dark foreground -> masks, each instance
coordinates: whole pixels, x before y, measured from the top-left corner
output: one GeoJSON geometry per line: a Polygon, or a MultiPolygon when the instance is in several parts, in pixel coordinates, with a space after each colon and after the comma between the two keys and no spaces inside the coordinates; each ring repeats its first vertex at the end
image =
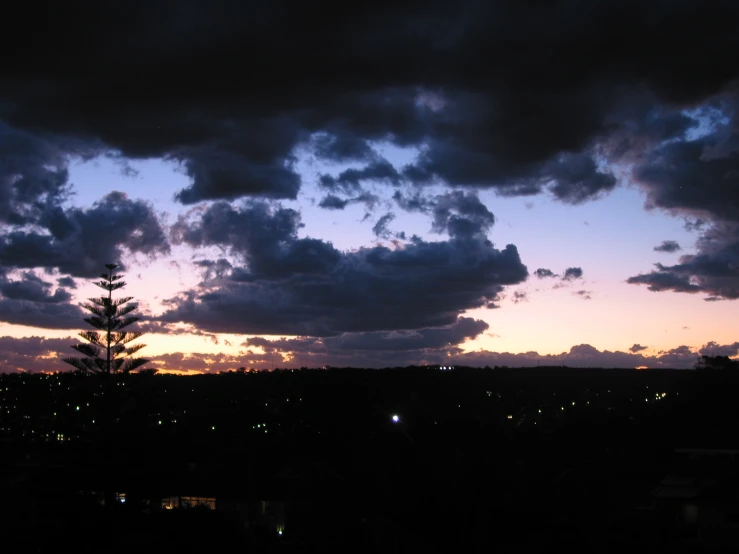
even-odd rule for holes
{"type": "Polygon", "coordinates": [[[109,384],[78,375],[0,376],[2,451],[2,520],[7,544],[20,544],[24,552],[208,551],[213,552],[482,552],[564,548],[580,551],[622,552],[627,548],[679,551],[735,551],[739,545],[739,438],[736,432],[739,377],[731,372],[536,369],[504,370],[407,368],[383,371],[326,370],[184,377],[136,375],[109,384]]]}

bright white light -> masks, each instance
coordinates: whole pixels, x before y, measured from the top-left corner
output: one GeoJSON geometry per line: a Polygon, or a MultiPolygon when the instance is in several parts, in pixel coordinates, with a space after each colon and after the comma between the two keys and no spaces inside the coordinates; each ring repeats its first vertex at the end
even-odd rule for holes
{"type": "Polygon", "coordinates": [[[393,415],[392,417],[392,421],[396,423],[400,421],[400,419],[398,415],[393,415]]]}
{"type": "Polygon", "coordinates": [[[278,532],[278,535],[282,535],[283,533],[282,529],[281,531],[280,529],[278,532]]]}

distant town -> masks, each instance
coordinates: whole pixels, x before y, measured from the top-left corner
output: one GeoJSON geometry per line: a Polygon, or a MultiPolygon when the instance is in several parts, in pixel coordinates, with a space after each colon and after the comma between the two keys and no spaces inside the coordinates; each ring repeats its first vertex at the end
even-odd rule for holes
{"type": "Polygon", "coordinates": [[[520,369],[431,366],[366,370],[360,369],[242,370],[212,375],[160,375],[150,370],[103,378],[76,373],[0,374],[0,434],[4,515],[14,533],[49,553],[67,539],[70,547],[97,535],[82,522],[103,517],[109,530],[124,525],[128,539],[170,544],[255,548],[285,552],[310,550],[399,551],[413,543],[432,553],[465,546],[470,548],[567,546],[572,541],[601,550],[639,544],[685,544],[722,546],[739,524],[736,418],[739,375],[733,371],[536,368],[520,369]],[[49,535],[29,536],[32,524],[77,528],[78,532],[49,542],[49,535]]]}

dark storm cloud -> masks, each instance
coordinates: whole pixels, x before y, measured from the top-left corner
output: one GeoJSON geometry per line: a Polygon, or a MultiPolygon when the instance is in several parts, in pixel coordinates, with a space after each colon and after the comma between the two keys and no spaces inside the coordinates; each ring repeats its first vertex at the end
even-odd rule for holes
{"type": "Polygon", "coordinates": [[[663,252],[672,253],[681,250],[679,243],[673,240],[665,240],[659,245],[654,247],[653,250],[659,252],[663,252]]]}
{"type": "Polygon", "coordinates": [[[705,292],[709,299],[739,299],[739,103],[736,93],[720,95],[702,110],[705,128],[702,135],[692,140],[668,142],[650,152],[633,170],[634,178],[647,193],[647,206],[666,210],[686,218],[686,229],[700,233],[696,246],[696,254],[682,256],[678,264],[671,266],[657,265],[657,271],[632,277],[627,282],[649,285],[650,290],[671,290],[675,292],[705,292]]]}
{"type": "Polygon", "coordinates": [[[336,162],[357,161],[366,161],[376,156],[376,153],[366,141],[359,137],[348,133],[336,134],[321,132],[313,136],[310,143],[314,154],[318,157],[327,160],[336,162]]]}
{"type": "Polygon", "coordinates": [[[539,268],[533,273],[535,274],[537,278],[542,278],[555,277],[558,275],[554,273],[551,270],[543,268],[539,268]]]}
{"type": "Polygon", "coordinates": [[[571,267],[566,269],[562,278],[564,280],[574,280],[582,278],[583,272],[580,267],[571,267]]]}
{"type": "Polygon", "coordinates": [[[69,198],[70,188],[68,182],[68,160],[69,156],[90,157],[101,152],[79,141],[40,136],[10,127],[0,121],[0,222],[13,225],[35,224],[45,211],[69,198]]]}
{"type": "Polygon", "coordinates": [[[57,206],[47,209],[38,222],[49,232],[13,228],[0,235],[0,262],[4,267],[19,268],[58,268],[60,272],[81,277],[97,276],[105,263],[120,262],[124,251],[149,255],[169,252],[169,245],[157,215],[149,204],[140,200],[130,200],[124,193],[111,192],[89,208],[75,208],[63,209],[57,206]]]}
{"type": "Polygon", "coordinates": [[[721,158],[707,158],[705,154],[711,141],[707,138],[702,140],[669,143],[653,152],[645,163],[637,166],[634,173],[636,178],[644,185],[648,195],[648,206],[681,212],[735,221],[739,221],[739,163],[735,155],[721,158]]]}
{"type": "Polygon", "coordinates": [[[639,344],[636,343],[629,348],[630,353],[635,353],[648,349],[648,347],[647,346],[643,346],[639,344]]]}
{"type": "MultiPolygon", "coordinates": [[[[253,6],[224,0],[201,4],[137,0],[121,8],[111,4],[70,11],[62,6],[19,7],[13,15],[13,32],[0,38],[4,72],[0,84],[0,117],[15,128],[40,136],[49,133],[100,142],[129,157],[165,157],[179,161],[193,182],[177,195],[183,203],[248,195],[294,199],[301,182],[293,167],[294,150],[305,145],[319,159],[362,163],[345,176],[347,186],[360,182],[376,170],[371,143],[382,140],[423,149],[420,158],[400,171],[385,168],[384,181],[497,187],[502,194],[536,194],[546,189],[564,202],[577,203],[605,194],[616,182],[598,157],[633,160],[632,153],[681,134],[695,124],[677,109],[706,104],[737,77],[739,41],[735,25],[739,12],[736,2],[685,1],[678,4],[581,0],[544,3],[534,8],[516,1],[444,3],[357,3],[342,9],[325,3],[253,6]],[[17,36],[34,37],[17,49],[17,36]]],[[[654,200],[667,206],[680,194],[677,186],[660,184],[654,200]]],[[[649,181],[665,183],[671,170],[666,166],[637,173],[649,181]]],[[[686,155],[678,141],[671,146],[681,169],[686,155]]],[[[712,156],[725,156],[730,140],[710,150],[712,156]]],[[[721,207],[717,197],[696,202],[721,207]]]]}
{"type": "Polygon", "coordinates": [[[260,196],[270,198],[296,198],[300,187],[300,176],[291,168],[290,164],[278,158],[265,160],[251,161],[253,154],[240,148],[210,146],[195,149],[189,148],[169,156],[181,162],[185,172],[192,179],[192,184],[175,194],[175,199],[184,204],[192,204],[213,198],[234,199],[247,195],[260,196]]]}
{"type": "Polygon", "coordinates": [[[495,249],[482,232],[490,218],[469,197],[463,195],[450,205],[446,222],[451,237],[448,241],[430,242],[414,237],[391,248],[379,246],[341,253],[329,243],[312,238],[298,238],[297,231],[301,226],[299,214],[293,210],[254,201],[234,207],[226,203],[214,203],[192,221],[182,218],[173,228],[173,240],[194,246],[219,246],[227,249],[238,263],[229,277],[206,284],[168,301],[170,309],[162,316],[161,321],[191,323],[210,332],[328,336],[351,332],[429,328],[451,325],[464,310],[484,306],[506,286],[524,281],[528,273],[512,244],[501,250],[495,249]]]}

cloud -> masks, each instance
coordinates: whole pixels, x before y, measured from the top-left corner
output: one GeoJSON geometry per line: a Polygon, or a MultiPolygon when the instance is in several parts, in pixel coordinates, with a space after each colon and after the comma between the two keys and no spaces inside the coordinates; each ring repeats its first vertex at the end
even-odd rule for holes
{"type": "Polygon", "coordinates": [[[363,138],[345,131],[336,133],[324,132],[315,133],[311,138],[310,144],[313,152],[317,157],[322,159],[336,162],[357,161],[368,161],[378,156],[375,151],[363,138]]]}
{"type": "Polygon", "coordinates": [[[479,199],[476,193],[459,191],[453,191],[435,197],[433,204],[433,216],[432,231],[439,233],[447,232],[452,238],[469,238],[477,236],[482,236],[495,224],[495,217],[479,199]]]}
{"type": "MultiPolygon", "coordinates": [[[[586,0],[551,4],[533,13],[516,2],[383,6],[363,4],[325,19],[326,6],[264,7],[258,14],[240,3],[186,4],[174,14],[166,2],[134,0],[124,13],[106,6],[72,13],[53,9],[54,26],[4,65],[0,118],[15,129],[41,137],[53,135],[94,143],[133,158],[165,157],[179,162],[193,182],[176,196],[183,203],[248,196],[294,199],[302,183],[294,168],[295,151],[304,147],[319,160],[362,163],[345,177],[346,184],[372,178],[377,156],[372,144],[382,141],[422,150],[419,157],[395,175],[387,173],[381,179],[421,183],[441,181],[454,186],[494,187],[504,194],[537,194],[547,190],[566,203],[579,203],[609,192],[616,182],[605,161],[630,159],[669,139],[681,139],[694,118],[682,114],[683,108],[707,105],[737,77],[733,56],[738,46],[734,26],[738,7],[726,2],[707,10],[696,0],[681,3],[678,8],[641,4],[624,9],[623,2],[603,1],[595,11],[586,0]],[[238,72],[249,74],[249,86],[235,85],[238,72]],[[57,60],[67,60],[62,72],[57,60]]],[[[37,26],[37,13],[27,8],[13,18],[17,35],[31,37],[37,26]]],[[[725,154],[733,143],[728,138],[706,150],[714,158],[725,154]]],[[[16,48],[9,35],[0,44],[7,52],[16,48]]],[[[40,169],[43,159],[31,160],[40,169]]]]}
{"type": "Polygon", "coordinates": [[[681,256],[679,264],[671,266],[657,265],[657,271],[632,277],[629,282],[648,285],[651,290],[668,290],[687,293],[704,292],[712,299],[735,299],[739,297],[739,183],[739,101],[735,93],[720,94],[709,104],[698,109],[705,126],[703,134],[689,140],[668,142],[650,151],[633,169],[633,177],[647,193],[647,207],[662,209],[685,218],[689,230],[701,232],[696,246],[697,254],[681,256]]]}
{"type": "Polygon", "coordinates": [[[0,321],[12,324],[54,329],[72,329],[82,325],[83,313],[77,306],[70,304],[71,295],[65,288],[57,287],[52,294],[52,283],[43,280],[34,273],[26,271],[22,273],[20,279],[12,279],[3,274],[0,278],[0,321]]]}
{"type": "Polygon", "coordinates": [[[385,367],[389,365],[405,365],[429,363],[436,363],[462,351],[456,346],[475,337],[489,328],[486,322],[462,317],[454,323],[443,327],[420,329],[413,331],[386,331],[347,333],[332,337],[301,337],[270,340],[260,337],[254,337],[246,340],[243,346],[261,348],[275,360],[278,355],[280,363],[287,367],[320,367],[325,365],[363,367],[385,367]]]}
{"type": "Polygon", "coordinates": [[[581,268],[577,267],[570,267],[565,270],[562,280],[566,280],[569,281],[578,279],[582,278],[583,272],[581,268]]]}
{"type": "Polygon", "coordinates": [[[361,169],[355,169],[353,168],[342,171],[337,177],[325,174],[319,178],[319,185],[333,192],[342,192],[350,194],[359,192],[363,190],[362,183],[366,181],[380,182],[384,182],[395,185],[400,185],[400,176],[397,171],[391,163],[384,159],[377,159],[361,169]]]}
{"type": "MultiPolygon", "coordinates": [[[[621,368],[635,367],[692,369],[699,355],[722,355],[735,356],[739,351],[739,344],[721,345],[711,341],[697,351],[685,345],[650,356],[638,353],[645,348],[634,344],[628,352],[601,350],[587,344],[573,346],[569,351],[558,354],[540,354],[534,351],[522,353],[497,352],[485,350],[464,352],[458,347],[463,341],[476,336],[487,328],[485,322],[461,317],[457,322],[442,328],[420,330],[415,333],[390,333],[386,332],[352,333],[329,338],[309,337],[270,340],[260,337],[249,338],[243,346],[247,349],[236,354],[172,353],[150,357],[150,366],[161,369],[194,372],[210,372],[225,371],[242,367],[322,367],[328,365],[336,367],[390,367],[408,365],[439,365],[445,363],[478,367],[497,366],[519,367],[550,366],[621,368]],[[261,354],[254,349],[265,350],[261,354]]],[[[17,338],[0,336],[0,348],[5,354],[0,361],[0,372],[28,371],[33,372],[71,370],[60,358],[70,354],[75,338],[49,339],[38,337],[17,338]]]]}
{"type": "Polygon", "coordinates": [[[681,250],[680,244],[675,241],[671,240],[665,240],[659,245],[654,247],[653,250],[659,252],[663,252],[672,253],[681,250]]]}
{"type": "Polygon", "coordinates": [[[0,279],[0,294],[7,299],[16,300],[27,300],[32,302],[49,303],[62,303],[67,302],[71,299],[71,295],[64,288],[58,287],[53,295],[50,294],[51,283],[43,280],[35,274],[31,272],[23,272],[20,280],[13,280],[5,278],[0,279]]]}
{"type": "Polygon", "coordinates": [[[388,229],[388,225],[395,219],[395,215],[391,212],[389,212],[379,218],[377,222],[374,226],[372,230],[375,235],[379,238],[390,238],[392,234],[388,229]]]}
{"type": "Polygon", "coordinates": [[[39,220],[50,208],[59,206],[71,196],[71,189],[68,182],[68,165],[70,157],[89,158],[101,153],[100,146],[94,147],[79,140],[47,135],[40,136],[23,130],[16,129],[0,121],[0,155],[2,159],[0,166],[0,222],[12,225],[36,224],[39,220]]]}
{"type": "Polygon", "coordinates": [[[125,193],[111,192],[88,208],[68,208],[54,207],[44,214],[40,221],[48,231],[11,228],[0,234],[0,262],[4,267],[19,268],[56,268],[62,273],[82,277],[97,276],[105,263],[121,263],[124,251],[152,256],[169,252],[169,244],[159,219],[150,204],[140,200],[130,200],[125,193]]]}
{"type": "MultiPolygon", "coordinates": [[[[106,241],[98,258],[75,231],[60,238],[66,227],[80,225],[81,215],[60,208],[68,194],[67,165],[71,158],[88,159],[104,153],[126,159],[162,158],[177,162],[191,182],[175,196],[183,204],[237,198],[296,199],[303,184],[296,168],[300,151],[320,161],[343,164],[338,174],[324,173],[317,184],[329,194],[318,205],[338,210],[346,200],[375,205],[379,195],[365,186],[385,187],[401,209],[432,213],[423,191],[428,184],[493,190],[502,195],[548,195],[575,205],[608,194],[622,177],[645,191],[648,207],[705,222],[695,256],[651,274],[637,275],[629,282],[680,292],[702,291],[714,298],[737,298],[736,245],[739,240],[739,111],[736,22],[739,6],[729,1],[706,10],[698,0],[683,1],[678,8],[645,3],[624,8],[623,1],[600,2],[597,11],[586,0],[552,3],[534,13],[512,0],[491,3],[463,2],[461,6],[404,4],[393,9],[367,4],[325,19],[319,6],[266,7],[258,17],[239,3],[183,6],[175,15],[162,0],[133,1],[124,14],[107,6],[72,14],[53,9],[54,27],[38,37],[36,13],[30,8],[14,15],[14,34],[36,38],[3,67],[0,106],[0,221],[13,226],[0,237],[0,263],[21,268],[55,266],[72,275],[87,276],[103,257],[118,260],[130,242],[106,241]],[[378,153],[382,143],[418,152],[416,158],[398,168],[378,153]],[[248,87],[234,85],[238,70],[250,75],[248,87]],[[84,260],[79,271],[68,271],[72,258],[84,260]]],[[[482,230],[483,221],[467,215],[460,222],[482,230]]],[[[17,51],[10,34],[0,40],[6,51],[17,51]]],[[[140,242],[132,250],[147,252],[140,242]]]]}
{"type": "Polygon", "coordinates": [[[616,178],[611,174],[599,170],[592,156],[584,153],[578,154],[562,154],[554,161],[544,167],[544,174],[551,182],[550,190],[556,198],[570,204],[580,204],[588,200],[592,200],[609,192],[616,186],[616,178]]]}
{"type": "Polygon", "coordinates": [[[69,277],[62,277],[57,279],[57,282],[58,286],[68,288],[75,289],[77,288],[77,284],[75,280],[73,278],[69,277]]]}
{"type": "Polygon", "coordinates": [[[685,346],[679,347],[659,354],[655,356],[648,356],[635,352],[610,351],[606,350],[601,351],[587,344],[573,346],[570,351],[559,354],[540,354],[536,352],[516,353],[494,352],[482,350],[465,353],[454,357],[454,363],[459,365],[482,366],[533,367],[538,365],[545,366],[563,366],[581,368],[633,368],[638,367],[684,369],[692,369],[698,357],[698,353],[685,346]]]}
{"type": "Polygon", "coordinates": [[[636,343],[629,348],[630,353],[635,353],[648,349],[648,347],[647,346],[643,346],[639,344],[636,343]]]}
{"type": "Polygon", "coordinates": [[[4,352],[0,360],[0,373],[24,371],[25,372],[64,371],[72,368],[61,361],[61,357],[74,355],[71,345],[79,342],[72,337],[60,339],[53,339],[36,336],[20,338],[3,336],[0,339],[0,351],[4,352]]]}
{"type": "Polygon", "coordinates": [[[516,304],[523,302],[528,302],[528,297],[526,292],[519,291],[515,291],[513,295],[512,301],[516,304]]]}
{"type": "Polygon", "coordinates": [[[538,268],[534,273],[538,279],[539,278],[555,277],[558,275],[554,273],[551,270],[543,268],[538,268]]]}
{"type": "Polygon", "coordinates": [[[408,194],[404,194],[401,190],[396,190],[393,195],[393,199],[401,209],[410,212],[429,213],[433,205],[433,201],[418,191],[413,191],[408,194]]]}
{"type": "Polygon", "coordinates": [[[318,205],[322,208],[326,209],[337,210],[342,210],[349,204],[349,200],[342,199],[337,196],[330,194],[321,199],[318,205]]]}
{"type": "MultiPolygon", "coordinates": [[[[694,293],[702,291],[701,287],[690,282],[689,278],[678,276],[668,271],[654,271],[648,274],[644,274],[628,278],[626,283],[633,284],[647,284],[650,291],[657,292],[667,290],[672,290],[676,292],[685,292],[694,293]]],[[[659,269],[668,269],[660,264],[656,264],[659,269]]]]}
{"type": "Polygon", "coordinates": [[[698,293],[702,292],[708,295],[707,300],[734,299],[739,298],[739,223],[727,222],[716,222],[704,231],[697,244],[698,254],[681,256],[678,264],[670,266],[655,264],[657,269],[649,273],[630,277],[627,282],[633,284],[646,284],[651,291],[661,291],[670,290],[676,292],[698,293]]]}
{"type": "Polygon", "coordinates": [[[724,356],[733,357],[739,355],[739,342],[735,342],[727,345],[721,345],[713,341],[710,341],[701,348],[698,352],[700,355],[717,356],[724,356]]]}
{"type": "Polygon", "coordinates": [[[250,367],[257,359],[250,359],[246,356],[221,353],[188,353],[175,352],[147,357],[149,361],[145,367],[165,372],[170,371],[180,373],[214,373],[235,370],[241,367],[250,367]]]}
{"type": "Polygon", "coordinates": [[[406,330],[438,327],[453,324],[463,311],[487,305],[504,287],[524,281],[528,273],[513,244],[498,251],[483,234],[490,216],[466,195],[455,195],[441,215],[440,224],[446,225],[450,239],[431,243],[415,237],[391,247],[379,246],[341,253],[329,243],[311,238],[298,238],[297,232],[301,225],[297,211],[252,200],[236,208],[226,203],[215,203],[190,220],[182,217],[173,227],[173,241],[195,247],[218,246],[227,249],[234,260],[238,260],[229,276],[188,291],[167,301],[168,309],[161,317],[161,321],[190,323],[209,332],[322,336],[332,336],[347,332],[406,330]]]}
{"type": "Polygon", "coordinates": [[[578,296],[583,299],[586,300],[590,300],[592,299],[591,295],[592,291],[583,290],[579,290],[572,293],[574,295],[578,296]]]}

